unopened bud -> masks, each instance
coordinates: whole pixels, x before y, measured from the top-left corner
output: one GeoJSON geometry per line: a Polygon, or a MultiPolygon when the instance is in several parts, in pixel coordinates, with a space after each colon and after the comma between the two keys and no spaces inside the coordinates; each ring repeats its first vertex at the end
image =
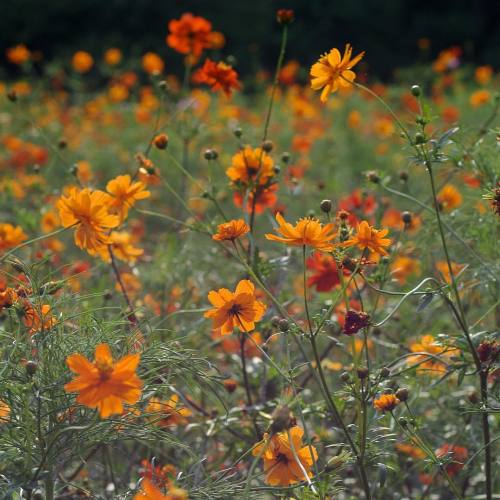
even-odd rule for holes
{"type": "Polygon", "coordinates": [[[235,129],[234,132],[233,132],[236,138],[241,138],[243,134],[243,133],[242,129],[238,127],[238,128],[235,129]]]}
{"type": "Polygon", "coordinates": [[[424,134],[420,133],[422,132],[417,132],[415,135],[415,139],[414,137],[415,144],[424,144],[426,141],[424,134]]]}
{"type": "Polygon", "coordinates": [[[268,140],[265,140],[262,145],[262,149],[267,153],[271,152],[273,149],[274,145],[272,141],[268,140]]]}
{"type": "Polygon", "coordinates": [[[289,323],[287,319],[282,318],[279,322],[279,329],[283,332],[285,332],[289,330],[289,323]]]}
{"type": "Polygon", "coordinates": [[[160,134],[155,137],[153,141],[156,148],[162,150],[166,149],[168,144],[169,140],[168,136],[165,134],[160,134]]]}
{"type": "Polygon", "coordinates": [[[225,388],[228,393],[232,393],[236,390],[237,386],[237,382],[233,379],[227,379],[223,381],[223,384],[225,388]]]}
{"type": "Polygon", "coordinates": [[[340,375],[340,379],[344,382],[346,383],[350,381],[350,374],[348,372],[344,372],[340,375]]]}
{"type": "Polygon", "coordinates": [[[385,367],[383,367],[382,369],[381,367],[380,374],[381,378],[385,379],[385,378],[389,377],[390,373],[390,372],[389,368],[385,367]]]}
{"type": "Polygon", "coordinates": [[[408,226],[409,225],[411,225],[412,221],[412,214],[408,211],[403,211],[401,215],[403,223],[408,226]]]}
{"type": "Polygon", "coordinates": [[[357,369],[357,374],[358,378],[362,380],[367,378],[368,374],[369,376],[369,372],[368,368],[365,367],[361,367],[357,369]]]}
{"type": "Polygon", "coordinates": [[[330,213],[332,209],[332,205],[333,205],[332,201],[328,199],[325,199],[321,201],[320,205],[320,209],[325,213],[330,213]]]}
{"type": "Polygon", "coordinates": [[[376,172],[374,171],[370,171],[368,172],[367,172],[366,176],[369,182],[376,184],[380,182],[380,178],[376,172]]]}
{"type": "Polygon", "coordinates": [[[286,152],[283,153],[281,158],[284,163],[288,163],[290,159],[290,153],[286,152]]]}
{"type": "Polygon", "coordinates": [[[411,88],[411,92],[413,96],[418,97],[421,95],[421,89],[419,85],[413,85],[411,88]]]}
{"type": "Polygon", "coordinates": [[[395,394],[398,399],[402,402],[408,401],[407,400],[409,396],[409,392],[407,388],[401,388],[397,390],[395,394]]]}
{"type": "Polygon", "coordinates": [[[38,366],[38,364],[34,361],[30,360],[26,362],[25,367],[26,371],[28,374],[28,375],[32,376],[36,373],[38,366]]]}

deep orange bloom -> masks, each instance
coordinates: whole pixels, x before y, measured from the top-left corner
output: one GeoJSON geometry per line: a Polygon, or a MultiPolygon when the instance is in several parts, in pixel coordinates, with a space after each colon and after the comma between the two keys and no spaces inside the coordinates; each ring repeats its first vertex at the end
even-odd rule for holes
{"type": "Polygon", "coordinates": [[[7,308],[12,306],[18,299],[19,298],[17,292],[13,288],[9,287],[8,286],[5,290],[1,290],[0,293],[0,312],[3,308],[7,308]]]}
{"type": "Polygon", "coordinates": [[[164,69],[164,63],[160,56],[153,52],[146,52],[142,57],[142,64],[143,68],[147,73],[152,75],[161,73],[164,69]]]}
{"type": "Polygon", "coordinates": [[[264,463],[264,471],[266,474],[265,482],[272,486],[287,486],[297,483],[306,479],[305,472],[308,477],[312,477],[311,467],[318,457],[317,452],[314,446],[303,446],[302,439],[305,430],[295,425],[287,431],[280,432],[271,436],[265,433],[262,441],[255,445],[252,454],[262,458],[264,463]]]}
{"type": "Polygon", "coordinates": [[[210,86],[212,91],[222,90],[226,96],[230,97],[233,90],[237,90],[241,88],[241,84],[238,78],[237,72],[229,65],[222,62],[216,62],[209,59],[206,59],[203,66],[194,73],[192,78],[194,83],[199,84],[206,84],[210,86]]]}
{"type": "MultiPolygon", "coordinates": [[[[339,269],[335,260],[332,256],[320,252],[316,252],[306,260],[306,264],[307,268],[315,271],[315,273],[307,279],[307,286],[310,287],[315,286],[318,292],[327,292],[340,285],[339,269]]],[[[341,272],[347,276],[351,273],[349,270],[344,268],[341,272]]]]}
{"type": "MultiPolygon", "coordinates": [[[[435,265],[436,269],[448,284],[451,284],[452,281],[449,267],[447,261],[437,261],[435,265]]],[[[454,277],[456,278],[460,273],[464,267],[464,265],[458,264],[454,262],[451,262],[451,269],[454,277]]]]}
{"type": "Polygon", "coordinates": [[[168,25],[169,31],[170,32],[166,39],[166,43],[173,49],[183,54],[187,54],[199,57],[206,48],[211,48],[212,42],[211,35],[212,29],[212,25],[209,21],[202,17],[194,15],[190,13],[184,13],[179,20],[171,20],[168,25]]]}
{"type": "Polygon", "coordinates": [[[75,244],[80,248],[85,249],[92,255],[99,251],[102,246],[109,243],[109,238],[106,232],[119,225],[119,218],[115,215],[109,213],[108,208],[110,204],[110,197],[107,193],[100,191],[92,191],[87,188],[81,190],[77,188],[72,188],[67,196],[62,195],[57,204],[62,225],[67,228],[75,226],[76,230],[74,236],[75,244]]]}
{"type": "Polygon", "coordinates": [[[123,402],[133,405],[138,401],[141,395],[142,381],[136,376],[136,370],[140,360],[140,353],[127,355],[115,362],[112,356],[110,348],[107,344],[99,344],[95,350],[95,361],[92,363],[81,354],[75,353],[67,357],[66,362],[70,370],[78,376],[65,386],[66,392],[78,392],[77,402],[91,408],[97,408],[102,419],[114,414],[121,414],[123,410],[123,402]]]}
{"type": "Polygon", "coordinates": [[[342,244],[345,247],[358,246],[359,249],[363,250],[368,249],[373,252],[383,256],[388,254],[385,248],[391,245],[391,239],[384,238],[388,233],[388,229],[378,230],[369,225],[368,221],[362,221],[357,227],[356,234],[342,244]]]}
{"type": "Polygon", "coordinates": [[[441,209],[445,211],[450,211],[458,207],[462,204],[463,199],[461,194],[456,187],[450,184],[446,184],[439,192],[437,195],[437,200],[439,204],[441,209]]]}
{"type": "Polygon", "coordinates": [[[119,215],[121,223],[127,217],[129,209],[133,207],[136,201],[150,197],[150,192],[145,189],[145,185],[141,182],[132,182],[130,175],[127,174],[118,176],[107,183],[106,190],[112,196],[111,205],[111,211],[115,211],[119,215]]]}
{"type": "Polygon", "coordinates": [[[283,236],[279,236],[269,233],[265,235],[266,239],[276,241],[293,246],[308,246],[318,250],[328,252],[333,250],[334,245],[331,241],[336,237],[337,233],[334,232],[334,227],[332,223],[327,224],[323,226],[318,219],[310,218],[303,218],[298,221],[295,226],[285,221],[281,214],[277,212],[276,219],[279,225],[277,231],[283,236]]]}
{"type": "Polygon", "coordinates": [[[396,406],[400,403],[399,399],[393,394],[381,394],[378,398],[374,399],[373,404],[377,411],[383,412],[390,411],[394,410],[396,406]]]}
{"type": "MultiPolygon", "coordinates": [[[[270,208],[275,206],[278,200],[276,192],[278,191],[279,187],[276,182],[268,187],[263,188],[260,186],[248,193],[246,207],[244,208],[247,213],[251,213],[254,209],[256,214],[261,214],[266,208],[270,208]],[[254,202],[254,197],[255,199],[255,205],[254,202]]],[[[243,207],[245,197],[245,193],[236,190],[233,194],[233,198],[234,204],[238,207],[243,207]]]]}
{"type": "Polygon", "coordinates": [[[6,56],[8,61],[14,64],[19,65],[23,64],[31,58],[31,53],[29,49],[23,44],[16,45],[18,46],[11,47],[6,50],[6,56]]]}
{"type": "Polygon", "coordinates": [[[9,419],[10,411],[10,406],[6,403],[4,401],[0,400],[0,425],[3,424],[8,423],[9,419]]]}
{"type": "Polygon", "coordinates": [[[217,290],[212,290],[208,295],[208,299],[214,307],[203,315],[208,318],[212,318],[214,329],[220,329],[222,335],[227,335],[232,333],[235,328],[243,332],[249,332],[255,329],[255,323],[261,320],[267,307],[261,301],[257,300],[255,293],[255,288],[252,282],[248,280],[241,280],[238,284],[234,292],[224,288],[217,290]]]}
{"type": "MultiPolygon", "coordinates": [[[[125,231],[113,231],[109,236],[109,243],[115,257],[127,263],[134,264],[138,257],[144,253],[144,250],[133,246],[133,238],[131,234],[125,231]]],[[[107,246],[103,246],[99,251],[99,255],[105,262],[109,262],[112,260],[107,246]]]]}
{"type": "Polygon", "coordinates": [[[417,365],[417,374],[427,374],[433,376],[442,376],[447,370],[446,360],[455,355],[459,355],[459,350],[445,346],[436,341],[432,335],[423,335],[419,341],[413,342],[410,346],[410,350],[415,353],[422,353],[409,357],[407,361],[409,365],[417,365]],[[433,356],[427,356],[426,353],[427,353],[433,356]]]}
{"type": "Polygon", "coordinates": [[[491,98],[491,93],[487,90],[483,89],[475,91],[471,95],[469,101],[472,107],[476,108],[481,106],[489,102],[491,98]]]}
{"type": "Polygon", "coordinates": [[[146,408],[146,412],[152,414],[152,419],[154,423],[162,427],[167,427],[177,425],[187,425],[187,417],[191,415],[191,411],[187,408],[183,407],[178,407],[179,396],[174,393],[168,401],[164,401],[158,398],[154,397],[150,399],[146,408]]]}
{"type": "Polygon", "coordinates": [[[274,168],[274,163],[271,157],[264,151],[260,148],[253,149],[247,145],[244,149],[233,156],[231,165],[226,171],[226,175],[233,181],[247,186],[251,181],[260,185],[265,185],[275,175],[274,168]]]}
{"type": "Polygon", "coordinates": [[[88,52],[84,51],[77,51],[72,58],[72,65],[75,70],[80,73],[87,73],[92,67],[94,63],[93,57],[88,52]]]}
{"type": "Polygon", "coordinates": [[[26,302],[24,307],[23,322],[28,329],[30,335],[43,331],[48,331],[56,324],[56,320],[51,313],[51,306],[47,304],[42,305],[40,308],[34,307],[30,302],[26,302]]]}
{"type": "Polygon", "coordinates": [[[421,274],[420,265],[419,261],[415,259],[405,256],[397,256],[391,264],[390,268],[393,276],[400,284],[404,284],[408,276],[415,275],[417,276],[421,274]]]}
{"type": "Polygon", "coordinates": [[[170,487],[166,495],[162,493],[160,489],[157,488],[153,482],[145,478],[142,482],[141,487],[142,487],[141,491],[134,496],[134,500],[188,500],[188,492],[180,488],[174,487],[170,487]]]}
{"type": "Polygon", "coordinates": [[[239,219],[237,220],[231,220],[222,224],[218,225],[217,233],[212,236],[213,239],[219,241],[233,241],[238,238],[248,233],[250,229],[243,219],[239,219]]]}
{"type": "Polygon", "coordinates": [[[452,444],[446,443],[439,448],[434,452],[438,458],[447,458],[451,460],[444,466],[449,475],[454,475],[464,468],[464,464],[468,457],[468,452],[467,448],[452,444]]]}
{"type": "Polygon", "coordinates": [[[122,53],[120,49],[116,48],[110,48],[105,51],[104,56],[105,63],[111,66],[114,66],[120,63],[122,59],[122,53]]]}
{"type": "Polygon", "coordinates": [[[20,226],[14,226],[9,223],[0,223],[0,253],[17,246],[24,242],[28,237],[20,226]]]}
{"type": "Polygon", "coordinates": [[[311,88],[315,90],[319,90],[323,89],[320,98],[321,102],[326,102],[329,95],[341,88],[350,87],[357,75],[351,70],[361,59],[364,55],[363,51],[355,57],[351,59],[352,51],[350,44],[346,44],[343,57],[339,50],[334,48],[328,53],[320,57],[319,61],[312,66],[310,71],[311,81],[311,88]]]}

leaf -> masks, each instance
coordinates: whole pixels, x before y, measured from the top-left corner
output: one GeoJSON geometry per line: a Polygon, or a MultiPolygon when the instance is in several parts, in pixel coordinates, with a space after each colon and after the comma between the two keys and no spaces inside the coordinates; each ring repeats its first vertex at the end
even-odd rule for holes
{"type": "Polygon", "coordinates": [[[417,308],[417,312],[421,312],[424,309],[430,304],[433,299],[435,294],[432,292],[428,292],[430,293],[426,293],[421,297],[420,302],[417,308]]]}

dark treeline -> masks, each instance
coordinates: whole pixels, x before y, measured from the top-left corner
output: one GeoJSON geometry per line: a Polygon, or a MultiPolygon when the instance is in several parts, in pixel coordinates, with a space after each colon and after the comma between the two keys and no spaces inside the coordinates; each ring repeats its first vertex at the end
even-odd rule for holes
{"type": "Polygon", "coordinates": [[[280,29],[275,20],[276,8],[294,8],[296,16],[290,35],[288,55],[307,65],[313,62],[318,55],[334,46],[342,46],[346,42],[353,43],[355,51],[367,50],[371,73],[387,79],[394,68],[413,64],[420,56],[416,41],[421,38],[431,39],[430,56],[434,56],[442,49],[456,44],[464,47],[464,57],[473,63],[500,66],[500,2],[496,0],[354,0],[253,0],[249,1],[213,0],[0,0],[0,47],[5,48],[21,42],[41,51],[46,59],[67,58],[76,50],[84,49],[99,57],[106,47],[115,46],[121,48],[126,56],[137,57],[146,50],[154,50],[165,58],[169,70],[176,71],[182,59],[164,44],[168,20],[178,17],[186,11],[209,18],[216,30],[223,32],[228,40],[223,54],[236,56],[238,70],[244,75],[253,73],[259,67],[272,68],[278,52],[280,29]]]}

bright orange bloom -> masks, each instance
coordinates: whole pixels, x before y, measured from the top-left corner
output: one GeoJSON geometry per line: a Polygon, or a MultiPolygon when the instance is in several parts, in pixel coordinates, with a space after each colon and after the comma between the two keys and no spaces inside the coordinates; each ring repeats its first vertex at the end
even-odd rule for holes
{"type": "Polygon", "coordinates": [[[364,55],[363,51],[355,57],[351,59],[352,51],[350,44],[346,44],[343,57],[339,50],[334,48],[328,53],[320,57],[319,61],[312,66],[310,71],[311,81],[311,88],[315,90],[319,90],[323,89],[320,98],[321,102],[326,102],[329,95],[341,88],[350,87],[357,75],[351,70],[361,59],[364,55]]]}
{"type": "Polygon", "coordinates": [[[484,85],[490,82],[494,72],[492,67],[489,65],[483,65],[485,66],[480,66],[476,68],[475,73],[475,78],[478,83],[484,85]]]}
{"type": "Polygon", "coordinates": [[[422,460],[426,457],[426,453],[420,448],[414,445],[407,443],[396,443],[395,448],[398,452],[409,456],[417,460],[422,460]]]}
{"type": "Polygon", "coordinates": [[[24,63],[30,59],[31,55],[30,50],[23,44],[21,44],[16,46],[8,48],[6,51],[6,56],[8,61],[16,65],[20,65],[24,63]]]}
{"type": "Polygon", "coordinates": [[[390,411],[394,410],[396,406],[400,403],[399,399],[393,394],[381,394],[378,398],[374,399],[373,404],[377,411],[383,412],[390,411]]]}
{"type": "Polygon", "coordinates": [[[9,223],[0,223],[0,253],[17,246],[24,242],[28,237],[20,226],[14,226],[9,223]]]}
{"type": "Polygon", "coordinates": [[[211,48],[212,44],[212,25],[209,21],[202,17],[194,15],[190,13],[184,13],[179,20],[171,20],[168,25],[169,31],[170,32],[166,39],[166,43],[173,49],[180,53],[192,55],[199,58],[204,49],[211,48]]]}
{"type": "Polygon", "coordinates": [[[356,234],[342,244],[342,246],[348,247],[355,246],[362,250],[368,249],[373,252],[383,256],[388,254],[385,248],[391,245],[392,239],[384,238],[388,233],[388,229],[378,230],[370,226],[366,220],[357,225],[356,234]]]}
{"type": "Polygon", "coordinates": [[[180,488],[174,487],[170,487],[166,495],[162,493],[160,489],[157,488],[153,482],[145,478],[141,484],[142,490],[134,496],[134,500],[188,500],[188,492],[180,488]]]}
{"type": "Polygon", "coordinates": [[[442,210],[446,211],[450,211],[458,207],[462,204],[463,199],[461,194],[456,187],[450,184],[446,184],[439,192],[437,195],[437,200],[442,210]]]}
{"type": "MultiPolygon", "coordinates": [[[[125,231],[113,231],[109,236],[109,243],[115,257],[127,263],[134,264],[138,257],[144,253],[144,250],[133,246],[133,238],[131,234],[125,231]]],[[[99,251],[100,256],[105,262],[109,262],[112,260],[107,246],[103,246],[99,251]]]]}
{"type": "Polygon", "coordinates": [[[444,346],[435,340],[435,338],[431,335],[423,335],[419,341],[415,342],[410,345],[410,350],[415,353],[423,353],[421,354],[416,354],[408,358],[407,361],[409,365],[417,365],[417,373],[422,374],[428,374],[434,376],[440,376],[447,371],[446,360],[455,355],[459,354],[459,350],[444,346]],[[429,354],[433,356],[427,356],[426,354],[429,354]],[[440,358],[444,359],[441,362],[440,358]]]}
{"type": "Polygon", "coordinates": [[[92,363],[81,354],[75,353],[67,357],[66,362],[70,370],[77,374],[76,378],[65,386],[66,392],[78,392],[77,402],[91,408],[97,408],[102,419],[114,414],[121,414],[123,410],[123,402],[133,405],[138,401],[141,395],[142,382],[135,373],[140,360],[140,353],[127,355],[115,362],[112,356],[110,348],[107,344],[99,344],[95,350],[95,361],[92,363]]]}
{"type": "Polygon", "coordinates": [[[250,229],[243,219],[239,219],[237,220],[231,220],[222,224],[218,225],[217,233],[212,236],[213,239],[219,241],[233,241],[238,238],[248,233],[250,229]]]}
{"type": "Polygon", "coordinates": [[[0,402],[0,425],[3,424],[7,423],[9,421],[10,409],[9,405],[3,401],[1,399],[0,402]]]}
{"type": "Polygon", "coordinates": [[[104,56],[105,63],[111,66],[114,66],[120,63],[122,59],[122,53],[120,49],[116,48],[110,48],[105,51],[104,56]]]}
{"type": "Polygon", "coordinates": [[[449,475],[453,475],[457,474],[461,470],[462,470],[467,459],[469,454],[467,448],[452,444],[448,443],[444,443],[441,447],[436,450],[435,453],[438,458],[447,458],[450,460],[445,466],[446,471],[449,475]]]}
{"type": "Polygon", "coordinates": [[[469,101],[472,107],[476,108],[481,106],[489,102],[491,98],[491,93],[487,90],[483,89],[475,91],[471,95],[469,101]]]}
{"type": "Polygon", "coordinates": [[[421,274],[420,265],[419,261],[406,256],[397,256],[391,264],[390,268],[393,276],[400,284],[404,284],[408,276],[421,274]]]}
{"type": "Polygon", "coordinates": [[[188,421],[187,418],[191,415],[191,411],[187,408],[183,407],[177,407],[179,398],[178,394],[173,394],[167,402],[155,397],[150,399],[146,408],[146,412],[152,414],[152,419],[154,423],[162,427],[167,427],[177,425],[186,425],[188,421]]]}
{"type": "Polygon", "coordinates": [[[49,233],[54,231],[60,226],[60,222],[59,217],[55,211],[50,210],[50,211],[45,212],[41,219],[40,224],[41,228],[44,233],[49,233]]]}
{"type": "Polygon", "coordinates": [[[136,201],[150,197],[150,192],[145,189],[145,185],[141,182],[132,182],[130,175],[127,174],[118,176],[107,183],[106,189],[113,199],[111,205],[111,211],[116,211],[120,218],[120,223],[127,217],[129,209],[134,206],[136,201]]]}
{"type": "Polygon", "coordinates": [[[23,322],[28,329],[30,335],[44,331],[48,331],[56,324],[56,320],[51,313],[51,306],[47,304],[42,305],[40,308],[34,307],[28,302],[26,302],[23,315],[23,322]]]}
{"type": "Polygon", "coordinates": [[[87,188],[81,190],[77,188],[72,188],[67,196],[62,195],[57,204],[62,225],[67,228],[75,226],[76,230],[74,236],[75,244],[80,248],[85,249],[92,255],[99,251],[102,246],[109,243],[108,230],[118,226],[119,222],[119,218],[115,215],[109,213],[108,208],[110,204],[110,197],[107,193],[100,191],[92,191],[87,188]]]}
{"type": "Polygon", "coordinates": [[[255,288],[252,282],[248,280],[241,280],[238,284],[234,293],[225,288],[210,291],[207,298],[214,307],[203,315],[208,318],[212,318],[214,330],[220,328],[222,335],[227,335],[232,333],[235,328],[243,332],[249,332],[255,329],[255,323],[261,320],[267,307],[261,301],[257,300],[255,293],[255,288]]]}
{"type": "Polygon", "coordinates": [[[266,184],[275,174],[274,167],[274,163],[271,157],[264,151],[260,148],[253,149],[247,145],[244,149],[233,156],[231,165],[226,171],[226,175],[234,182],[240,183],[244,185],[248,185],[252,182],[262,185],[266,184]]]}
{"type": "Polygon", "coordinates": [[[272,486],[287,486],[297,483],[306,479],[305,472],[309,478],[313,476],[311,469],[318,456],[315,446],[303,446],[302,439],[304,430],[296,425],[287,431],[280,432],[271,436],[267,433],[264,434],[263,440],[256,444],[252,451],[252,455],[263,458],[264,465],[264,471],[266,474],[265,482],[272,486]]]}
{"type": "Polygon", "coordinates": [[[269,233],[265,235],[266,239],[279,242],[293,246],[308,246],[318,250],[328,252],[333,250],[334,245],[331,241],[336,237],[337,233],[334,232],[334,227],[332,223],[327,224],[323,226],[318,219],[310,218],[303,218],[298,221],[295,226],[285,221],[281,214],[277,212],[276,219],[279,225],[277,231],[283,236],[279,236],[269,233]]]}
{"type": "Polygon", "coordinates": [[[87,73],[92,67],[94,63],[93,57],[88,52],[84,51],[77,51],[72,58],[72,65],[75,70],[80,73],[87,73]]]}
{"type": "Polygon", "coordinates": [[[245,196],[247,200],[246,206],[243,209],[248,213],[252,213],[253,209],[256,214],[261,214],[266,208],[270,208],[275,206],[278,200],[276,192],[278,191],[279,187],[277,183],[275,183],[266,188],[259,187],[255,190],[248,191],[248,196],[240,191],[235,191],[233,194],[233,198],[234,204],[238,207],[243,207],[245,196]],[[255,197],[255,203],[253,202],[255,197]]]}
{"type": "MultiPolygon", "coordinates": [[[[451,284],[452,281],[449,267],[447,261],[438,261],[435,265],[436,269],[448,284],[451,284]]],[[[458,264],[454,262],[451,262],[451,269],[454,277],[458,276],[464,267],[464,265],[458,264]]]]}
{"type": "Polygon", "coordinates": [[[142,64],[143,68],[147,73],[152,75],[161,73],[164,69],[164,63],[160,56],[153,52],[146,52],[142,57],[142,64]]]}
{"type": "Polygon", "coordinates": [[[216,62],[209,59],[206,59],[203,66],[194,73],[192,78],[194,83],[199,84],[206,84],[210,86],[212,91],[222,90],[226,96],[230,97],[233,90],[237,90],[241,88],[241,84],[238,78],[237,72],[229,65],[222,62],[216,62]]]}

